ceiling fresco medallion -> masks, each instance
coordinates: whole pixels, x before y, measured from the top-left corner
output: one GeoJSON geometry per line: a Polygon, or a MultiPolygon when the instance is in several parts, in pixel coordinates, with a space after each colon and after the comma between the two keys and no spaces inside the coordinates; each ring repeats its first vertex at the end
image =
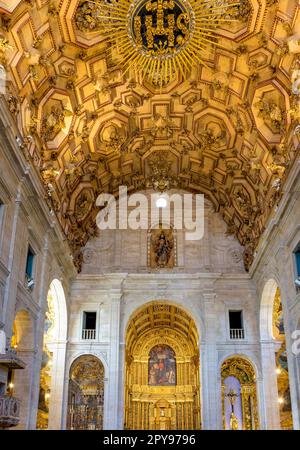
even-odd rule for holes
{"type": "Polygon", "coordinates": [[[205,54],[209,49],[210,45],[219,45],[216,38],[215,31],[218,24],[235,20],[230,18],[230,14],[237,3],[228,4],[222,1],[214,0],[154,0],[100,0],[87,2],[94,5],[93,15],[95,20],[99,23],[101,32],[105,33],[116,45],[121,56],[125,74],[131,69],[151,81],[155,81],[161,86],[169,82],[176,72],[180,72],[185,79],[192,68],[195,64],[205,65],[205,54]]]}

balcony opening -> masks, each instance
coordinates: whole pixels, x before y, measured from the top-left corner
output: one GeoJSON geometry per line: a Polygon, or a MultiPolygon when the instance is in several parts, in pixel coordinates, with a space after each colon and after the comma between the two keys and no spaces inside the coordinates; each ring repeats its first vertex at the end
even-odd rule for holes
{"type": "Polygon", "coordinates": [[[244,334],[243,317],[241,309],[240,311],[229,311],[229,315],[230,335],[230,339],[244,339],[244,334]]]}
{"type": "Polygon", "coordinates": [[[88,340],[92,339],[96,339],[96,312],[84,311],[83,314],[83,324],[82,335],[82,339],[88,339],[88,340]]]}

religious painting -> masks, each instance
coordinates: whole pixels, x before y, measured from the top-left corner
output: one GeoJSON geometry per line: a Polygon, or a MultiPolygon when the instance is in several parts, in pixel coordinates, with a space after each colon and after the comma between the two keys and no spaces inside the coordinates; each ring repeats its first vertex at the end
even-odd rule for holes
{"type": "Polygon", "coordinates": [[[149,238],[150,241],[148,246],[149,250],[148,260],[151,268],[172,268],[176,265],[175,262],[176,249],[175,246],[174,234],[172,229],[164,229],[160,228],[151,230],[149,238]]]}
{"type": "Polygon", "coordinates": [[[149,356],[148,378],[150,386],[175,386],[176,382],[176,368],[175,353],[169,346],[165,345],[157,345],[151,349],[149,356]]]}

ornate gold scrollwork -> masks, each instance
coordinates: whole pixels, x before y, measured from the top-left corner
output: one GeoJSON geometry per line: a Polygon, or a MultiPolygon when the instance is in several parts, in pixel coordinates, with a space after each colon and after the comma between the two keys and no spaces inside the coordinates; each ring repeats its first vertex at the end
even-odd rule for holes
{"type": "MultiPolygon", "coordinates": [[[[259,428],[259,423],[257,401],[256,378],[254,369],[250,362],[243,358],[238,356],[227,359],[222,365],[221,371],[222,383],[222,400],[223,422],[223,428],[226,429],[225,416],[225,385],[224,383],[225,379],[231,376],[236,378],[239,382],[241,387],[241,393],[240,391],[242,410],[242,427],[246,430],[255,430],[259,428]]],[[[232,417],[232,426],[236,427],[235,417],[232,417]]],[[[231,428],[234,429],[238,428],[231,428]]]]}
{"type": "Polygon", "coordinates": [[[125,429],[200,429],[200,390],[199,367],[199,356],[197,332],[194,322],[186,313],[176,306],[158,302],[154,302],[135,314],[127,327],[126,344],[126,353],[125,412],[125,429]],[[172,373],[175,367],[176,374],[172,373]],[[164,354],[169,356],[164,359],[164,354]],[[178,326],[174,327],[175,322],[178,326]]]}

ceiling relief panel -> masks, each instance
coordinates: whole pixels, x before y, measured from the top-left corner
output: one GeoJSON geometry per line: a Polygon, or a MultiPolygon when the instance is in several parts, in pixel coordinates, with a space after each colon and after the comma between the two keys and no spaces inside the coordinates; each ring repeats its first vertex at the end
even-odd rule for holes
{"type": "MultiPolygon", "coordinates": [[[[294,0],[242,0],[238,6],[225,9],[215,25],[215,36],[220,46],[208,44],[207,52],[201,56],[204,64],[196,63],[186,77],[179,69],[160,83],[155,74],[150,78],[132,69],[124,70],[120,45],[109,41],[103,33],[97,12],[98,6],[81,0],[38,0],[7,2],[0,2],[0,60],[7,77],[6,98],[11,112],[17,121],[24,137],[22,148],[27,158],[35,164],[45,187],[45,199],[60,221],[74,255],[74,262],[80,270],[82,248],[95,231],[95,200],[100,192],[118,193],[119,184],[126,184],[131,191],[148,188],[163,190],[178,187],[206,194],[227,223],[229,234],[235,234],[245,249],[245,266],[249,269],[259,239],[274,208],[280,200],[284,181],[295,158],[300,132],[299,85],[300,81],[299,8],[294,0]]],[[[185,45],[178,33],[178,45],[185,45]]]]}

